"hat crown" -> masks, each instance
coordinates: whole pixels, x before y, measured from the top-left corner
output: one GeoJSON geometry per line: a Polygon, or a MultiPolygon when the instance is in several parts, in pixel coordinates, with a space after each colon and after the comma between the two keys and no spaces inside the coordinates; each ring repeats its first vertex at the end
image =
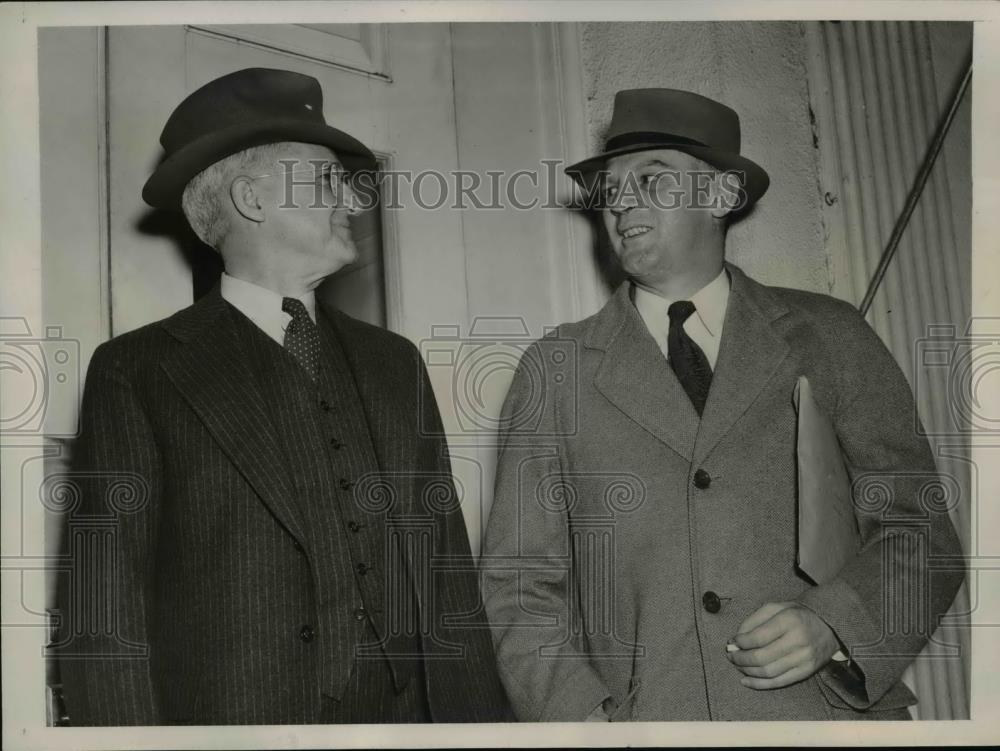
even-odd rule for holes
{"type": "Polygon", "coordinates": [[[239,126],[249,121],[294,121],[324,125],[322,90],[318,81],[310,76],[290,71],[262,68],[250,68],[234,72],[209,82],[187,96],[172,113],[162,131],[160,142],[168,156],[197,137],[232,126],[239,126]]]}
{"type": "Polygon", "coordinates": [[[661,88],[646,88],[619,91],[615,97],[612,120],[607,133],[607,143],[609,150],[627,145],[632,141],[665,141],[664,148],[669,148],[669,140],[675,139],[682,144],[686,142],[736,154],[740,152],[741,141],[739,116],[734,110],[721,103],[695,93],[681,90],[661,88]]]}

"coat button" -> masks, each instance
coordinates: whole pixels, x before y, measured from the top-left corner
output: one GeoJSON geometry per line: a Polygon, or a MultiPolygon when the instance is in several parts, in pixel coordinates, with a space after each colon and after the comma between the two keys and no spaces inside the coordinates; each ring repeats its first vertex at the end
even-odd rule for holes
{"type": "Polygon", "coordinates": [[[366,610],[362,607],[358,607],[353,612],[353,617],[358,621],[364,621],[367,615],[366,610]]]}
{"type": "Polygon", "coordinates": [[[353,487],[354,483],[345,478],[340,478],[339,485],[341,489],[345,491],[349,491],[353,487]]]}
{"type": "Polygon", "coordinates": [[[349,530],[353,533],[357,533],[360,529],[360,525],[354,520],[348,522],[347,526],[349,530]]]}
{"type": "Polygon", "coordinates": [[[315,635],[313,628],[309,625],[303,625],[300,630],[299,635],[300,640],[306,643],[313,641],[315,635]]]}
{"type": "Polygon", "coordinates": [[[721,608],[721,601],[718,595],[712,591],[706,591],[703,596],[702,601],[704,609],[708,612],[714,614],[719,612],[721,608]]]}
{"type": "Polygon", "coordinates": [[[358,574],[362,576],[366,575],[369,569],[366,563],[362,562],[357,564],[356,569],[358,574]]]}
{"type": "Polygon", "coordinates": [[[332,407],[328,401],[324,399],[319,401],[319,405],[323,410],[327,412],[331,411],[332,407]]]}
{"type": "Polygon", "coordinates": [[[700,468],[694,473],[693,481],[695,486],[699,489],[707,489],[711,483],[711,477],[708,472],[700,468]]]}
{"type": "Polygon", "coordinates": [[[339,450],[343,448],[344,444],[336,438],[331,438],[330,443],[334,450],[339,450]]]}
{"type": "Polygon", "coordinates": [[[304,552],[304,548],[298,540],[293,539],[292,544],[294,549],[299,552],[304,552]]]}

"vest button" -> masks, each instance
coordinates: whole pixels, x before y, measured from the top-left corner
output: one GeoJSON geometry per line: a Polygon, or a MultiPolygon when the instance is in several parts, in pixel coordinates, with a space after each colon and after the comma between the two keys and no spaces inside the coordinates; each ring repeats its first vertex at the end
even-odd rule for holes
{"type": "Polygon", "coordinates": [[[704,609],[708,612],[713,614],[718,613],[721,609],[721,601],[718,595],[713,591],[708,591],[703,594],[702,602],[704,609]]]}
{"type": "Polygon", "coordinates": [[[339,485],[342,490],[347,491],[351,490],[354,485],[355,484],[346,478],[340,478],[339,485]]]}
{"type": "Polygon", "coordinates": [[[336,438],[330,438],[330,444],[334,450],[340,450],[345,445],[336,438]]]}
{"type": "Polygon", "coordinates": [[[364,621],[367,615],[366,610],[362,607],[358,607],[353,612],[353,617],[358,621],[364,621]]]}
{"type": "Polygon", "coordinates": [[[711,483],[711,477],[708,472],[700,468],[694,473],[693,481],[695,486],[699,489],[707,489],[711,483]]]}
{"type": "Polygon", "coordinates": [[[299,637],[302,642],[307,643],[312,642],[315,636],[313,628],[308,624],[302,626],[299,633],[299,637]]]}
{"type": "Polygon", "coordinates": [[[331,411],[332,407],[328,401],[324,399],[320,399],[319,405],[323,410],[327,412],[331,411]]]}
{"type": "Polygon", "coordinates": [[[350,531],[354,533],[358,532],[361,526],[355,521],[352,520],[348,522],[347,526],[350,531]]]}
{"type": "Polygon", "coordinates": [[[304,548],[298,540],[293,539],[292,544],[294,549],[299,552],[304,552],[304,548]]]}
{"type": "Polygon", "coordinates": [[[369,569],[366,563],[362,562],[357,564],[356,569],[358,574],[362,576],[366,575],[369,569]]]}

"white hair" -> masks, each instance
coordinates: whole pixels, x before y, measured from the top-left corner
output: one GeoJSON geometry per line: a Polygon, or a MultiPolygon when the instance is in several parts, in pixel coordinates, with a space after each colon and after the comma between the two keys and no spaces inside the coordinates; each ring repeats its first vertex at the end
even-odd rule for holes
{"type": "Polygon", "coordinates": [[[194,176],[188,183],[183,192],[181,202],[183,213],[195,233],[205,244],[217,249],[231,228],[228,214],[223,210],[232,181],[241,174],[255,175],[272,172],[279,153],[293,144],[286,142],[279,142],[249,148],[219,160],[194,176]]]}

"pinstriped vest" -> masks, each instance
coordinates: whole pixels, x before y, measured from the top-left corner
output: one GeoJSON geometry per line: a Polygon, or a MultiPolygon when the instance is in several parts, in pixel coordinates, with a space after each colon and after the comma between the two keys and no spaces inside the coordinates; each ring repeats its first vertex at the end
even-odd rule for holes
{"type": "Polygon", "coordinates": [[[410,630],[398,627],[417,621],[411,589],[404,598],[388,597],[386,583],[405,578],[394,544],[387,540],[386,513],[358,492],[358,480],[379,470],[368,424],[351,370],[333,330],[320,318],[321,353],[319,382],[313,383],[292,356],[243,316],[233,311],[239,335],[245,342],[285,453],[283,457],[295,484],[306,539],[297,542],[309,560],[315,592],[313,622],[303,624],[313,633],[306,646],[316,650],[323,693],[339,700],[348,682],[355,660],[388,660],[396,690],[401,690],[414,674],[414,660],[402,656],[421,654],[415,626],[410,630]]]}

